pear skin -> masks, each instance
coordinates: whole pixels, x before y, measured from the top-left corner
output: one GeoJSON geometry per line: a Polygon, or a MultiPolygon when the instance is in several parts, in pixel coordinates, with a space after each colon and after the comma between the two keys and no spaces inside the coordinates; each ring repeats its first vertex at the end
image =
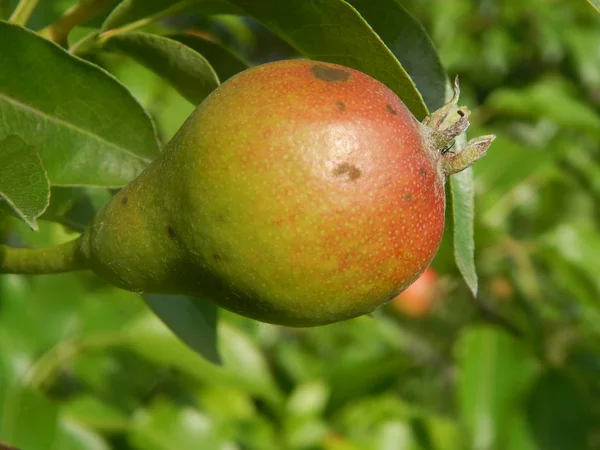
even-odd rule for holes
{"type": "Polygon", "coordinates": [[[291,326],[311,326],[331,323],[371,312],[410,285],[430,265],[440,243],[444,225],[445,155],[450,138],[447,129],[464,131],[463,122],[447,121],[448,114],[430,119],[431,127],[419,123],[396,95],[384,85],[361,72],[338,65],[305,60],[270,63],[242,72],[221,85],[196,109],[154,162],[106,205],[83,236],[81,250],[93,271],[115,284],[131,291],[192,295],[256,320],[291,326]]]}

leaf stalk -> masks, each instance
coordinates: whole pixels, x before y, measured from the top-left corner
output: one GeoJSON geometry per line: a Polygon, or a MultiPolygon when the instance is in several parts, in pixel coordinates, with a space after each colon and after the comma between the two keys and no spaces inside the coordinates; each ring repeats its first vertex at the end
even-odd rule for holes
{"type": "Polygon", "coordinates": [[[38,4],[40,0],[21,0],[13,12],[8,21],[17,25],[26,26],[30,18],[38,4]]]}
{"type": "Polygon", "coordinates": [[[40,31],[39,34],[44,37],[64,47],[66,46],[68,34],[74,27],[83,23],[104,11],[109,7],[117,3],[117,0],[94,0],[90,1],[80,1],[68,10],[53,23],[40,31]]]}

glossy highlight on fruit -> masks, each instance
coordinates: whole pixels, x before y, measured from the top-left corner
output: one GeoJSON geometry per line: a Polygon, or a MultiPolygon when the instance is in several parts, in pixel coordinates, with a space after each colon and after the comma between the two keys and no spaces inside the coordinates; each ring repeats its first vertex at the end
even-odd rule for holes
{"type": "Polygon", "coordinates": [[[82,239],[81,251],[93,271],[117,285],[132,291],[190,295],[209,300],[224,308],[261,321],[292,326],[310,326],[326,324],[369,313],[410,285],[427,267],[438,249],[444,226],[444,185],[447,175],[463,169],[484,154],[493,137],[489,136],[471,141],[462,152],[454,154],[447,151],[453,139],[468,127],[468,110],[455,107],[459,89],[451,102],[419,123],[392,90],[363,73],[339,65],[305,60],[269,63],[238,74],[216,89],[191,115],[156,160],[139,177],[119,192],[97,217],[82,239]]]}

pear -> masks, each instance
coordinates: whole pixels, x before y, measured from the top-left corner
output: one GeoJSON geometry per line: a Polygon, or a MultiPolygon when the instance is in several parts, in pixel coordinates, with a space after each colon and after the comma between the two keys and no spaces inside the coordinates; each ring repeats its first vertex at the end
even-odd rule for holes
{"type": "Polygon", "coordinates": [[[445,179],[452,173],[462,170],[484,154],[493,136],[472,140],[460,154],[448,152],[453,139],[468,127],[468,110],[456,107],[458,88],[452,101],[420,123],[390,89],[364,73],[339,65],[305,60],[292,60],[266,64],[244,71],[224,83],[199,105],[153,163],[104,207],[81,238],[80,250],[88,268],[117,286],[137,292],[184,294],[204,299],[236,313],[262,321],[291,326],[316,326],[351,318],[370,312],[401,293],[428,267],[439,246],[444,227],[445,179]]]}

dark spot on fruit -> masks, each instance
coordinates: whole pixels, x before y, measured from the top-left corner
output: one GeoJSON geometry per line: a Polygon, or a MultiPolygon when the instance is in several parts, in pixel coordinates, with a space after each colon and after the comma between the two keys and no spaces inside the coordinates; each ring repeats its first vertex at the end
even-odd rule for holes
{"type": "Polygon", "coordinates": [[[212,256],[215,261],[220,261],[222,260],[222,256],[218,253],[213,253],[212,256]]]}
{"type": "Polygon", "coordinates": [[[121,203],[124,207],[128,202],[128,198],[127,196],[123,196],[121,200],[121,203]]]}
{"type": "Polygon", "coordinates": [[[426,177],[427,175],[427,170],[423,167],[421,167],[418,172],[421,177],[426,177]]]}
{"type": "Polygon", "coordinates": [[[337,101],[336,104],[337,107],[340,112],[344,112],[346,108],[345,104],[341,101],[337,101]]]}
{"type": "Polygon", "coordinates": [[[347,175],[350,181],[354,181],[361,177],[362,173],[360,169],[353,165],[348,163],[342,163],[333,170],[333,175],[338,176],[347,175]]]}
{"type": "Polygon", "coordinates": [[[411,203],[413,199],[413,197],[411,193],[406,193],[403,195],[403,199],[405,203],[411,203]]]}
{"type": "Polygon", "coordinates": [[[225,219],[224,215],[220,214],[217,217],[217,221],[220,222],[224,222],[225,220],[225,219]]]}
{"type": "Polygon", "coordinates": [[[389,113],[393,115],[397,115],[398,114],[397,112],[390,104],[386,104],[386,108],[389,113]]]}
{"type": "Polygon", "coordinates": [[[465,115],[465,113],[463,111],[459,109],[458,111],[457,109],[457,112],[460,117],[464,117],[465,115]]]}
{"type": "Polygon", "coordinates": [[[171,225],[168,225],[166,228],[168,236],[172,239],[176,238],[176,233],[174,229],[171,225]]]}
{"type": "Polygon", "coordinates": [[[316,78],[329,82],[341,82],[346,81],[350,77],[350,73],[345,70],[333,67],[322,65],[313,65],[310,70],[316,78]]]}

